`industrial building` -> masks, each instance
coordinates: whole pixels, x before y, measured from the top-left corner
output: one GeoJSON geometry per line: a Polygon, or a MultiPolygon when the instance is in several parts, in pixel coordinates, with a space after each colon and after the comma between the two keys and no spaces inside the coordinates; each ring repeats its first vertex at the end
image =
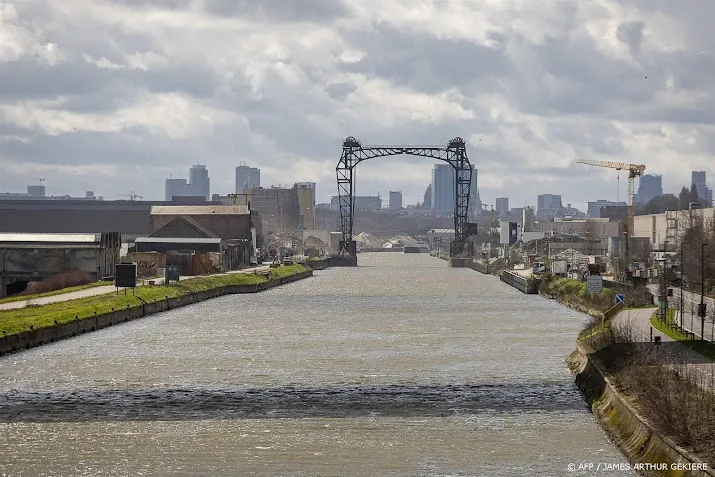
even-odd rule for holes
{"type": "MultiPolygon", "coordinates": [[[[366,210],[377,211],[382,209],[382,200],[379,195],[377,196],[353,196],[353,202],[355,210],[366,210]]],[[[331,210],[339,210],[339,204],[340,204],[338,196],[331,196],[331,210]]]]}
{"type": "Polygon", "coordinates": [[[277,187],[265,188],[261,188],[250,189],[250,207],[252,211],[256,211],[261,217],[263,228],[266,234],[272,231],[286,230],[297,231],[300,225],[301,210],[297,187],[289,188],[283,188],[277,187]]]}
{"type": "Polygon", "coordinates": [[[299,226],[300,230],[306,229],[311,230],[315,229],[315,183],[296,183],[295,186],[299,204],[300,214],[299,226]]]}
{"type": "Polygon", "coordinates": [[[147,237],[136,238],[136,251],[168,253],[170,251],[180,251],[196,253],[204,253],[213,252],[222,254],[224,269],[232,269],[244,264],[249,264],[252,257],[256,256],[260,240],[261,232],[256,223],[257,215],[246,206],[155,206],[151,208],[152,233],[147,237]]]}
{"type": "MultiPolygon", "coordinates": [[[[0,200],[0,232],[35,233],[94,233],[98,230],[112,230],[121,233],[123,242],[131,241],[135,236],[146,236],[152,232],[150,211],[153,206],[171,205],[173,203],[161,201],[133,201],[129,200],[113,201],[72,199],[74,200],[0,200]]],[[[184,197],[188,202],[183,205],[203,205],[212,204],[202,199],[184,197]]]]}
{"type": "Polygon", "coordinates": [[[51,276],[76,271],[86,272],[93,275],[96,280],[113,276],[115,264],[119,261],[121,242],[120,234],[116,232],[107,232],[103,233],[92,233],[56,234],[0,233],[0,297],[21,292],[30,281],[39,281],[51,276]]]}
{"type": "Polygon", "coordinates": [[[607,207],[627,207],[627,202],[616,202],[605,200],[598,200],[596,201],[592,201],[587,203],[587,218],[601,218],[601,209],[607,207]]]}

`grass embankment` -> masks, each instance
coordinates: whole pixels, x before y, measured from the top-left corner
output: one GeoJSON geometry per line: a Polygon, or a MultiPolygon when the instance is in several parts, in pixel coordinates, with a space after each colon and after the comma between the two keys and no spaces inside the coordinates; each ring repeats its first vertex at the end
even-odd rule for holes
{"type": "Polygon", "coordinates": [[[43,293],[27,295],[7,297],[7,298],[0,299],[0,304],[14,302],[30,300],[72,292],[79,291],[100,286],[112,285],[112,282],[92,282],[92,283],[70,287],[52,291],[43,293]]]}
{"type": "Polygon", "coordinates": [[[715,361],[715,345],[707,341],[697,339],[693,339],[691,335],[682,333],[679,327],[675,321],[675,310],[669,308],[665,322],[657,318],[657,312],[653,313],[650,322],[653,327],[662,333],[677,341],[703,356],[711,360],[715,361]]]}
{"type": "Polygon", "coordinates": [[[592,315],[600,315],[609,309],[614,306],[614,293],[612,289],[604,288],[601,293],[587,293],[586,282],[565,278],[549,278],[547,275],[543,280],[539,288],[539,293],[556,299],[560,302],[568,305],[592,315]]]}
{"type": "MultiPolygon", "coordinates": [[[[234,273],[229,274],[194,278],[165,285],[144,286],[136,287],[134,296],[128,290],[126,297],[121,289],[118,295],[113,293],[85,298],[17,309],[0,311],[0,333],[11,335],[34,329],[48,327],[111,312],[117,310],[138,307],[144,304],[168,298],[173,298],[194,292],[235,285],[251,285],[265,282],[269,279],[263,275],[234,273]]],[[[302,265],[283,266],[270,270],[270,279],[287,277],[310,269],[302,265]]]]}

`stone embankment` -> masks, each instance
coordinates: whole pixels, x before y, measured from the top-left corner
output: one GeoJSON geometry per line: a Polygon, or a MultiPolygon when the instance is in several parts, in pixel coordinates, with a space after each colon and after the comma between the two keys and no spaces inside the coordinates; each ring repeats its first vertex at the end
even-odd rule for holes
{"type": "Polygon", "coordinates": [[[715,471],[688,451],[676,445],[669,439],[659,434],[655,427],[637,411],[617,389],[593,357],[585,344],[578,343],[576,350],[567,358],[568,365],[575,377],[576,383],[586,399],[600,425],[630,462],[631,467],[640,475],[653,476],[672,476],[715,477],[715,471]],[[636,468],[640,464],[641,469],[636,468]]]}

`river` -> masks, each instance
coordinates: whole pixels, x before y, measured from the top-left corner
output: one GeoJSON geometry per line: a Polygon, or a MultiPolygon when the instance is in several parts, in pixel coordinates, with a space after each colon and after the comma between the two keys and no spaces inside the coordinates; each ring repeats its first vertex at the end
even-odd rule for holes
{"type": "MultiPolygon", "coordinates": [[[[0,475],[17,476],[405,476],[534,476],[589,475],[594,471],[567,472],[568,464],[626,462],[599,428],[580,395],[564,362],[585,317],[548,299],[525,295],[493,278],[468,269],[449,269],[444,261],[422,254],[375,253],[359,255],[359,267],[316,271],[314,277],[257,294],[222,297],[0,358],[0,475]]],[[[616,471],[599,475],[627,475],[616,471]]]]}

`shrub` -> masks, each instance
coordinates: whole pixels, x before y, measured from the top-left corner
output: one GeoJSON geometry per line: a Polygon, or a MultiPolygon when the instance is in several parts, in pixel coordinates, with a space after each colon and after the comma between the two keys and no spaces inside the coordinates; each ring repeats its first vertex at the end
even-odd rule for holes
{"type": "Polygon", "coordinates": [[[74,271],[51,276],[41,281],[29,283],[25,291],[17,295],[19,296],[40,294],[71,287],[83,285],[94,282],[94,274],[82,271],[74,271]]]}

